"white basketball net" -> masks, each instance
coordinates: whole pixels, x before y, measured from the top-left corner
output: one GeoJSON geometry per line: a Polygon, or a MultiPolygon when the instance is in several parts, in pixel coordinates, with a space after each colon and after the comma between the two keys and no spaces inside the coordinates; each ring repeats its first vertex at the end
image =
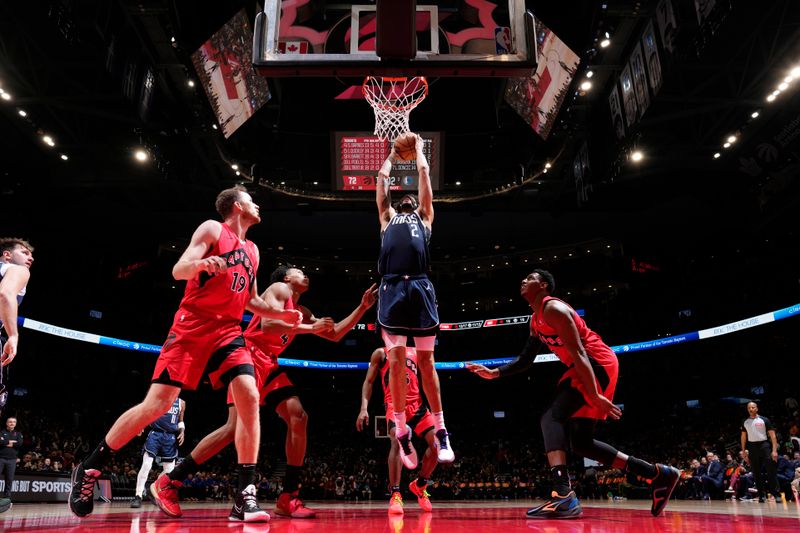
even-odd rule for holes
{"type": "Polygon", "coordinates": [[[382,140],[392,142],[400,135],[410,131],[409,122],[409,116],[411,111],[424,100],[428,92],[428,85],[425,77],[403,78],[387,78],[370,76],[366,78],[362,86],[362,91],[364,96],[373,108],[375,117],[375,127],[374,134],[382,140]]]}

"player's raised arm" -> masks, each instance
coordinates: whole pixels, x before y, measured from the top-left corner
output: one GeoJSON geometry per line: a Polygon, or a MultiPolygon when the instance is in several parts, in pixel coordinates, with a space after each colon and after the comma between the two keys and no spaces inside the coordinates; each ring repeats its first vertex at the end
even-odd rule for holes
{"type": "Polygon", "coordinates": [[[390,174],[392,169],[392,162],[394,159],[394,148],[383,164],[376,179],[376,202],[378,210],[379,220],[381,227],[381,231],[385,228],[391,218],[395,214],[391,204],[390,184],[391,180],[390,174]]]}
{"type": "Polygon", "coordinates": [[[419,182],[418,193],[420,205],[419,210],[420,218],[430,227],[432,224],[434,216],[433,201],[433,195],[430,174],[430,167],[424,152],[424,140],[417,134],[416,151],[416,163],[419,176],[419,182]]]}
{"type": "Polygon", "coordinates": [[[377,285],[373,283],[364,293],[358,306],[344,319],[336,323],[331,330],[315,332],[315,334],[321,337],[334,342],[338,342],[342,338],[354,327],[368,309],[374,305],[377,299],[377,285]]]}

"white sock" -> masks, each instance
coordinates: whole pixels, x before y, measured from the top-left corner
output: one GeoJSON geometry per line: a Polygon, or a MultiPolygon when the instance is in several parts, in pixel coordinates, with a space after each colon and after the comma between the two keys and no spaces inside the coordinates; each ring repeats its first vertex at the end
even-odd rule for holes
{"type": "Polygon", "coordinates": [[[153,457],[146,453],[142,455],[143,457],[142,465],[139,471],[137,476],[137,480],[135,492],[135,496],[141,497],[144,493],[144,488],[150,471],[152,467],[153,461],[153,457]]]}
{"type": "Polygon", "coordinates": [[[174,460],[169,462],[163,462],[162,460],[162,467],[163,473],[168,474],[174,469],[175,465],[175,461],[174,460]]]}
{"type": "Polygon", "coordinates": [[[406,419],[405,412],[399,413],[395,412],[394,416],[396,428],[396,435],[399,436],[406,433],[406,426],[407,424],[406,419]]]}
{"type": "Polygon", "coordinates": [[[438,431],[443,429],[446,430],[445,426],[443,410],[438,412],[432,413],[434,420],[435,430],[438,431]]]}

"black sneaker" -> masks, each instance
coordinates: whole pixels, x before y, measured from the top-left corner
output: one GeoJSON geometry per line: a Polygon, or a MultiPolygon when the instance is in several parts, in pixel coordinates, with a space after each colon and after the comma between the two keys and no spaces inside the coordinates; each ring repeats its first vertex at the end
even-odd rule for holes
{"type": "Polygon", "coordinates": [[[130,507],[133,508],[140,508],[142,504],[142,499],[141,497],[137,495],[138,496],[134,496],[131,502],[130,507]]]}
{"type": "Polygon", "coordinates": [[[95,483],[102,473],[98,470],[94,469],[84,469],[81,462],[72,470],[71,483],[72,484],[69,499],[69,507],[71,512],[79,517],[85,517],[91,514],[93,510],[93,496],[95,483]]]}
{"type": "Polygon", "coordinates": [[[652,481],[652,498],[651,515],[658,516],[666,506],[680,478],[681,474],[679,470],[673,467],[661,464],[656,464],[657,472],[656,476],[652,481]]]}
{"type": "Polygon", "coordinates": [[[244,490],[235,497],[235,501],[229,516],[229,521],[256,522],[269,522],[270,516],[267,512],[259,508],[257,502],[255,485],[250,484],[244,490]]]}
{"type": "Polygon", "coordinates": [[[528,518],[541,519],[568,519],[577,518],[582,515],[582,508],[576,496],[574,491],[569,491],[567,495],[563,496],[559,495],[556,491],[553,491],[550,499],[546,500],[542,505],[528,510],[526,514],[528,518]]]}
{"type": "Polygon", "coordinates": [[[13,505],[10,498],[0,498],[0,514],[5,512],[9,510],[13,505]]]}

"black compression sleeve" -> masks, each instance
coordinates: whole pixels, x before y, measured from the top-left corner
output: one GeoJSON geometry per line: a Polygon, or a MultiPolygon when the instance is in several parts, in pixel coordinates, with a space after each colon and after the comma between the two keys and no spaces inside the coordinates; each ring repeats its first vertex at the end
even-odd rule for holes
{"type": "Polygon", "coordinates": [[[537,338],[530,336],[527,341],[523,350],[514,360],[509,363],[498,368],[500,377],[503,377],[520,373],[529,369],[533,364],[538,351],[541,347],[541,343],[537,338]]]}

